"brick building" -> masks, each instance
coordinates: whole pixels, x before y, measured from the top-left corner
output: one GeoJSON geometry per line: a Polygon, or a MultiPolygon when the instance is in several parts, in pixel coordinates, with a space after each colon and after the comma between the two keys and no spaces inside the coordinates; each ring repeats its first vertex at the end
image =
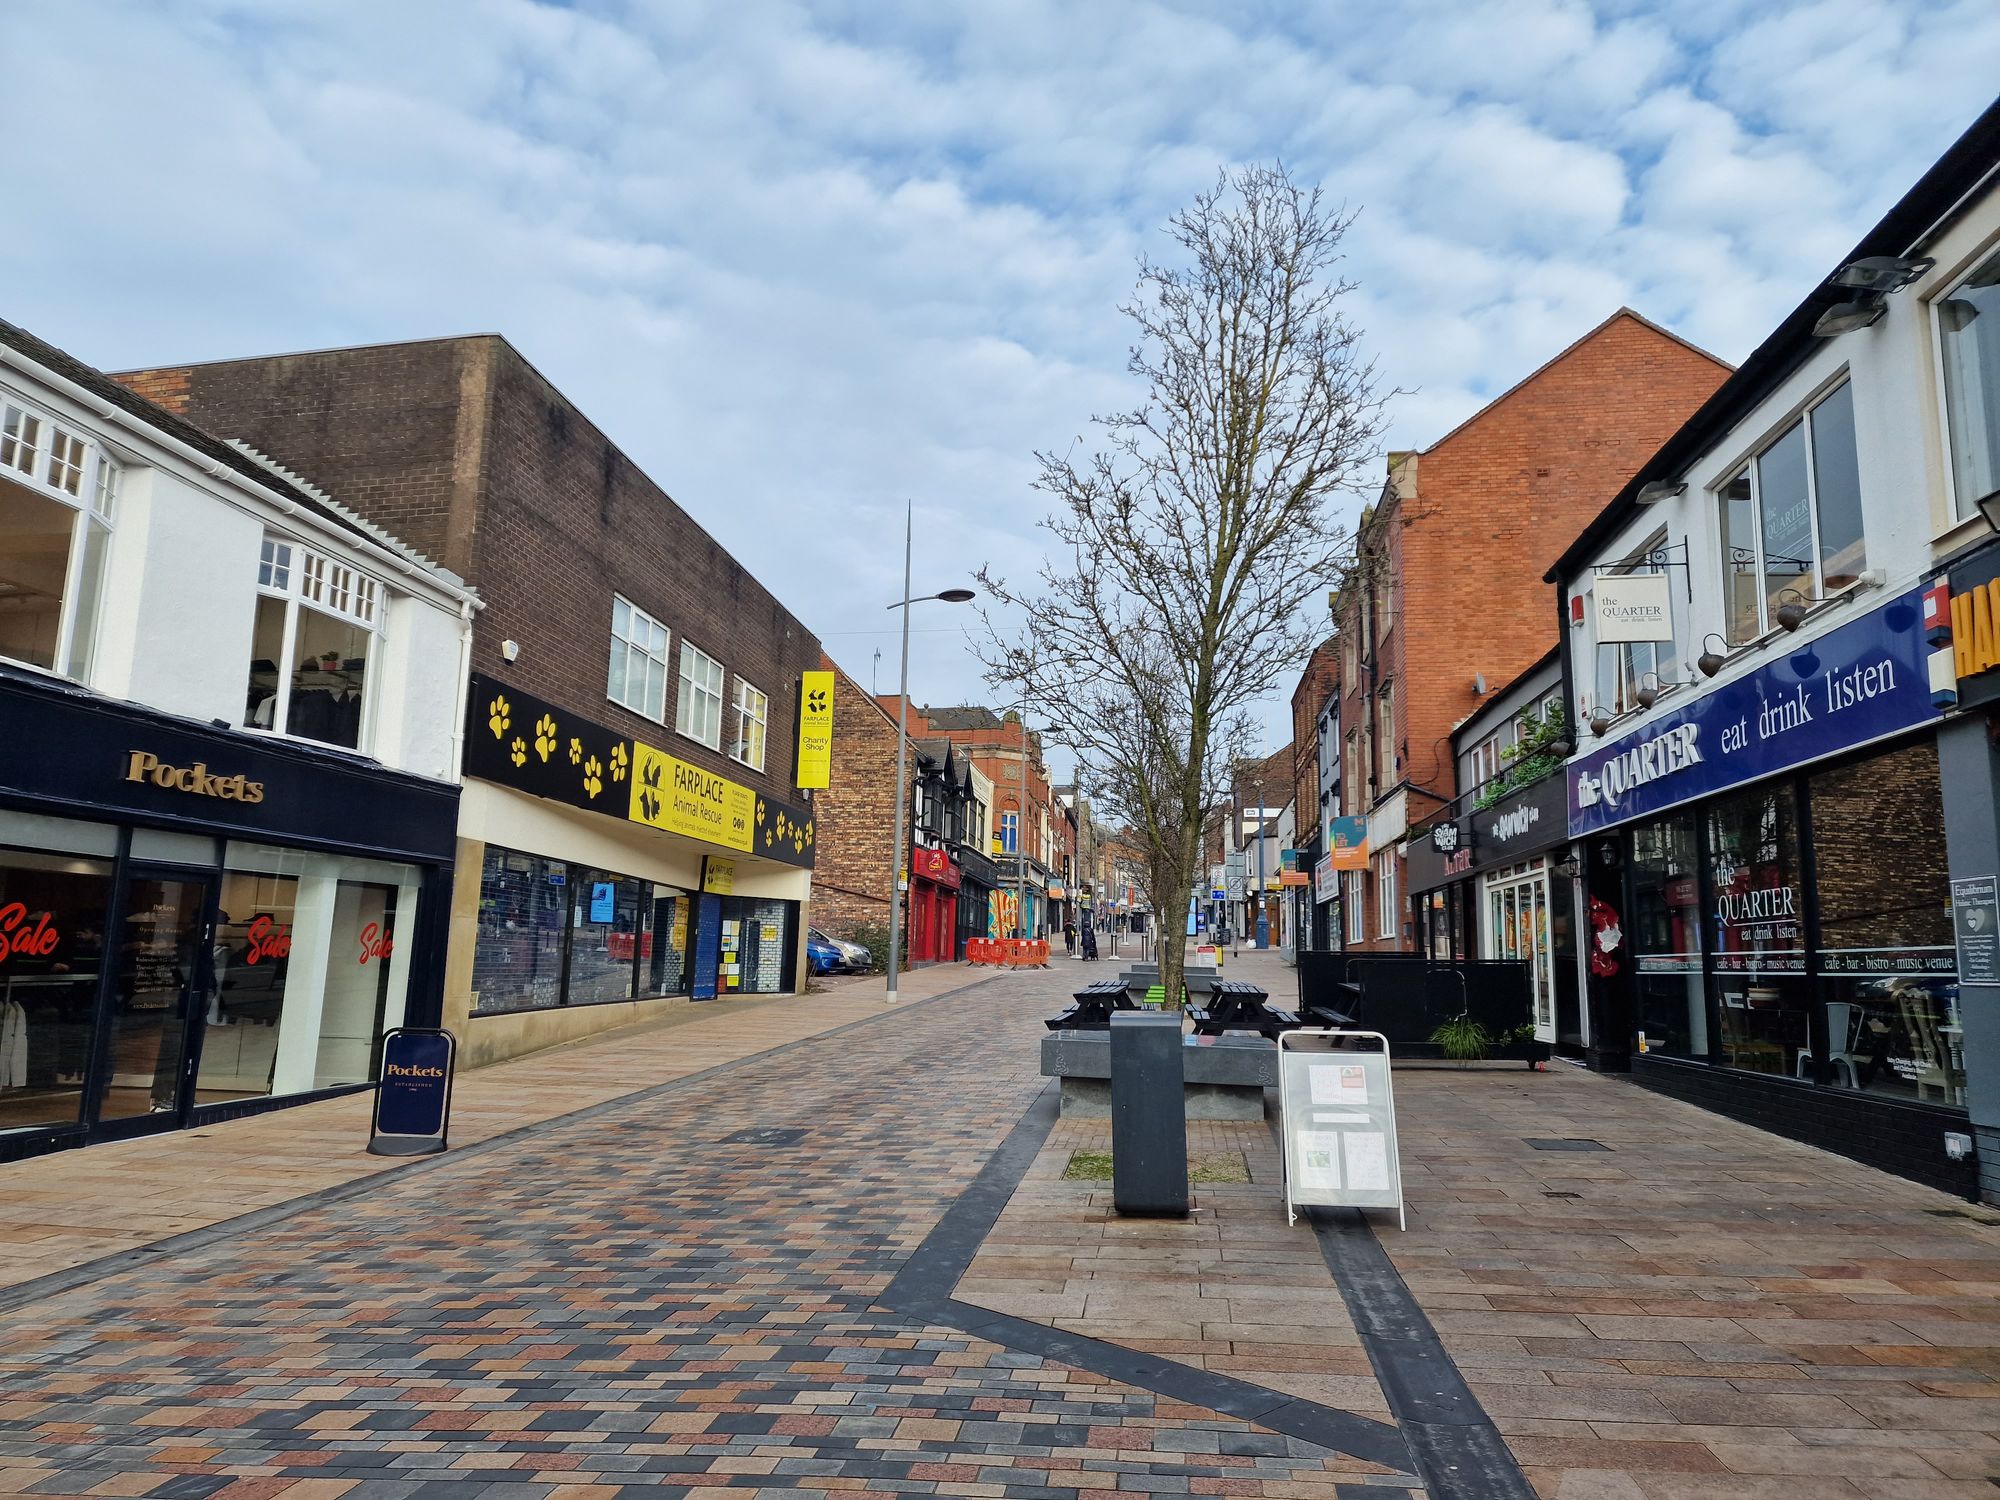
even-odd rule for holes
{"type": "Polygon", "coordinates": [[[1231,891],[1234,908],[1228,921],[1240,944],[1253,940],[1260,908],[1266,919],[1272,945],[1276,945],[1283,923],[1280,911],[1282,854],[1287,831],[1283,824],[1293,798],[1294,746],[1289,743],[1266,757],[1240,759],[1232,769],[1231,792],[1234,815],[1230,822],[1229,851],[1243,857],[1242,897],[1231,891]]]}
{"type": "Polygon", "coordinates": [[[814,872],[812,910],[814,924],[829,935],[852,940],[862,928],[886,931],[890,915],[895,810],[894,793],[898,738],[893,711],[887,712],[824,653],[819,667],[835,672],[835,706],[830,784],[815,796],[817,858],[814,872]]]}
{"type": "Polygon", "coordinates": [[[1367,816],[1370,867],[1347,874],[1343,895],[1346,947],[1382,951],[1407,950],[1412,941],[1399,844],[1408,828],[1458,795],[1449,734],[1492,690],[1512,680],[1557,642],[1558,624],[1541,581],[1544,571],[1603,505],[1730,373],[1730,367],[1627,309],[1622,309],[1427,449],[1390,454],[1386,485],[1359,529],[1357,562],[1338,602],[1344,812],[1367,816]]]}
{"type": "MultiPolygon", "coordinates": [[[[993,782],[989,845],[998,880],[989,908],[990,935],[1043,935],[1059,927],[1057,903],[1067,901],[1067,885],[1074,854],[1074,822],[1054,796],[1038,735],[1025,729],[1017,714],[976,706],[923,708],[911,705],[911,734],[946,740],[963,749],[971,766],[993,782]]],[[[890,694],[884,705],[893,716],[897,699],[890,694]]]]}
{"type": "Polygon", "coordinates": [[[1305,946],[1328,948],[1333,941],[1331,902],[1322,898],[1320,862],[1328,857],[1327,820],[1339,810],[1333,805],[1335,778],[1329,774],[1338,753],[1338,698],[1340,675],[1340,644],[1333,635],[1314,648],[1291,695],[1293,734],[1293,796],[1297,845],[1302,866],[1316,883],[1293,891],[1295,925],[1305,946]]]}
{"type": "Polygon", "coordinates": [[[492,1060],[621,1024],[671,996],[792,992],[798,985],[816,828],[793,783],[799,679],[821,659],[818,641],[726,550],[500,336],[484,335],[210,363],[126,374],[127,387],[346,496],[354,508],[477,585],[486,604],[470,634],[471,687],[444,1013],[470,1063],[492,1060]]]}

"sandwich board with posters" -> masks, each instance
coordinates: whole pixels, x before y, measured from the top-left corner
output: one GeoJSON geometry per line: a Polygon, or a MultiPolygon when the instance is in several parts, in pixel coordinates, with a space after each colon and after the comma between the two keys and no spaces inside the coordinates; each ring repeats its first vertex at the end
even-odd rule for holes
{"type": "Polygon", "coordinates": [[[1334,1206],[1396,1209],[1400,1229],[1405,1227],[1388,1039],[1378,1032],[1302,1028],[1282,1033],[1279,1039],[1280,1125],[1288,1222],[1295,1224],[1300,1206],[1334,1206]]]}

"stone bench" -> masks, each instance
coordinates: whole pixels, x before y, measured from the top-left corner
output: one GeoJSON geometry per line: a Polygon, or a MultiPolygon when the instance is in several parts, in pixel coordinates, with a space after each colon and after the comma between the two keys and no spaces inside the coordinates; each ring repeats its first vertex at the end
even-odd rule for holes
{"type": "MultiPolygon", "coordinates": [[[[1257,1035],[1230,1034],[1211,1038],[1188,1038],[1183,1053],[1186,1118],[1204,1120],[1261,1120],[1264,1114],[1264,1089],[1277,1084],[1277,1050],[1275,1044],[1257,1035]]],[[[1042,1038],[1041,1075],[1061,1079],[1061,1115],[1089,1118],[1110,1117],[1110,1039],[1108,1030],[1055,1032],[1042,1038]]]]}

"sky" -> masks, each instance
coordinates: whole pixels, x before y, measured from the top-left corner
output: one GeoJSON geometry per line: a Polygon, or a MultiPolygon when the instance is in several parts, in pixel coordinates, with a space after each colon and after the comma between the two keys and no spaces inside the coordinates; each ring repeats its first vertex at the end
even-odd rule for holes
{"type": "MultiPolygon", "coordinates": [[[[0,0],[7,216],[0,237],[0,315],[106,369],[475,332],[501,332],[807,623],[858,682],[894,692],[905,503],[914,507],[916,593],[963,585],[982,564],[1023,577],[1042,555],[1033,453],[1090,439],[1090,415],[1132,404],[1122,317],[1138,255],[1166,253],[1162,224],[1230,164],[1278,161],[1358,212],[1343,270],[1360,284],[1346,304],[1395,399],[1386,446],[1422,448],[1624,304],[1732,362],[1744,356],[1991,100],[2000,71],[2000,7],[1991,0],[1875,0],[1333,4],[1326,0],[826,0],[0,0]]],[[[923,704],[989,700],[962,634],[971,612],[936,603],[912,611],[911,697],[923,704]]],[[[1289,669],[1264,711],[1268,749],[1289,738],[1289,669]]]]}

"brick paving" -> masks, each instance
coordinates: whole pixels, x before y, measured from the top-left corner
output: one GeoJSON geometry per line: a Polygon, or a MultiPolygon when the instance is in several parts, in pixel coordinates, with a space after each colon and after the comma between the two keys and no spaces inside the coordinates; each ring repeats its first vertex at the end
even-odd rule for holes
{"type": "Polygon", "coordinates": [[[1016,975],[799,1047],[384,1177],[342,1202],[318,1205],[22,1305],[0,1320],[0,1493],[369,1500],[765,1493],[928,1493],[1029,1499],[1118,1493],[1385,1497],[1378,1468],[1216,1413],[874,1308],[875,1297],[1038,1094],[1032,1041],[1069,978],[1016,975]],[[802,1129],[790,1146],[729,1141],[738,1131],[802,1129]]]}
{"type": "Polygon", "coordinates": [[[1396,1080],[1410,1232],[1380,1231],[1384,1245],[1539,1492],[1553,1500],[1841,1500],[1971,1500],[2000,1486],[2000,1215],[1610,1079],[1557,1064],[1545,1074],[1518,1068],[1398,1069],[1396,1080]],[[1595,1138],[1607,1153],[1534,1150],[1527,1138],[1595,1138]]]}
{"type": "MultiPolygon", "coordinates": [[[[0,1167],[0,1289],[321,1191],[400,1169],[401,1163],[364,1153],[373,1098],[364,1093],[190,1130],[72,1151],[0,1167]]],[[[516,1061],[462,1074],[454,1088],[452,1142],[471,1144],[873,1016],[884,1007],[882,978],[852,977],[817,982],[825,992],[803,997],[668,1004],[655,1019],[516,1061]]],[[[905,1004],[980,981],[983,971],[948,965],[903,976],[905,1004]]]]}

